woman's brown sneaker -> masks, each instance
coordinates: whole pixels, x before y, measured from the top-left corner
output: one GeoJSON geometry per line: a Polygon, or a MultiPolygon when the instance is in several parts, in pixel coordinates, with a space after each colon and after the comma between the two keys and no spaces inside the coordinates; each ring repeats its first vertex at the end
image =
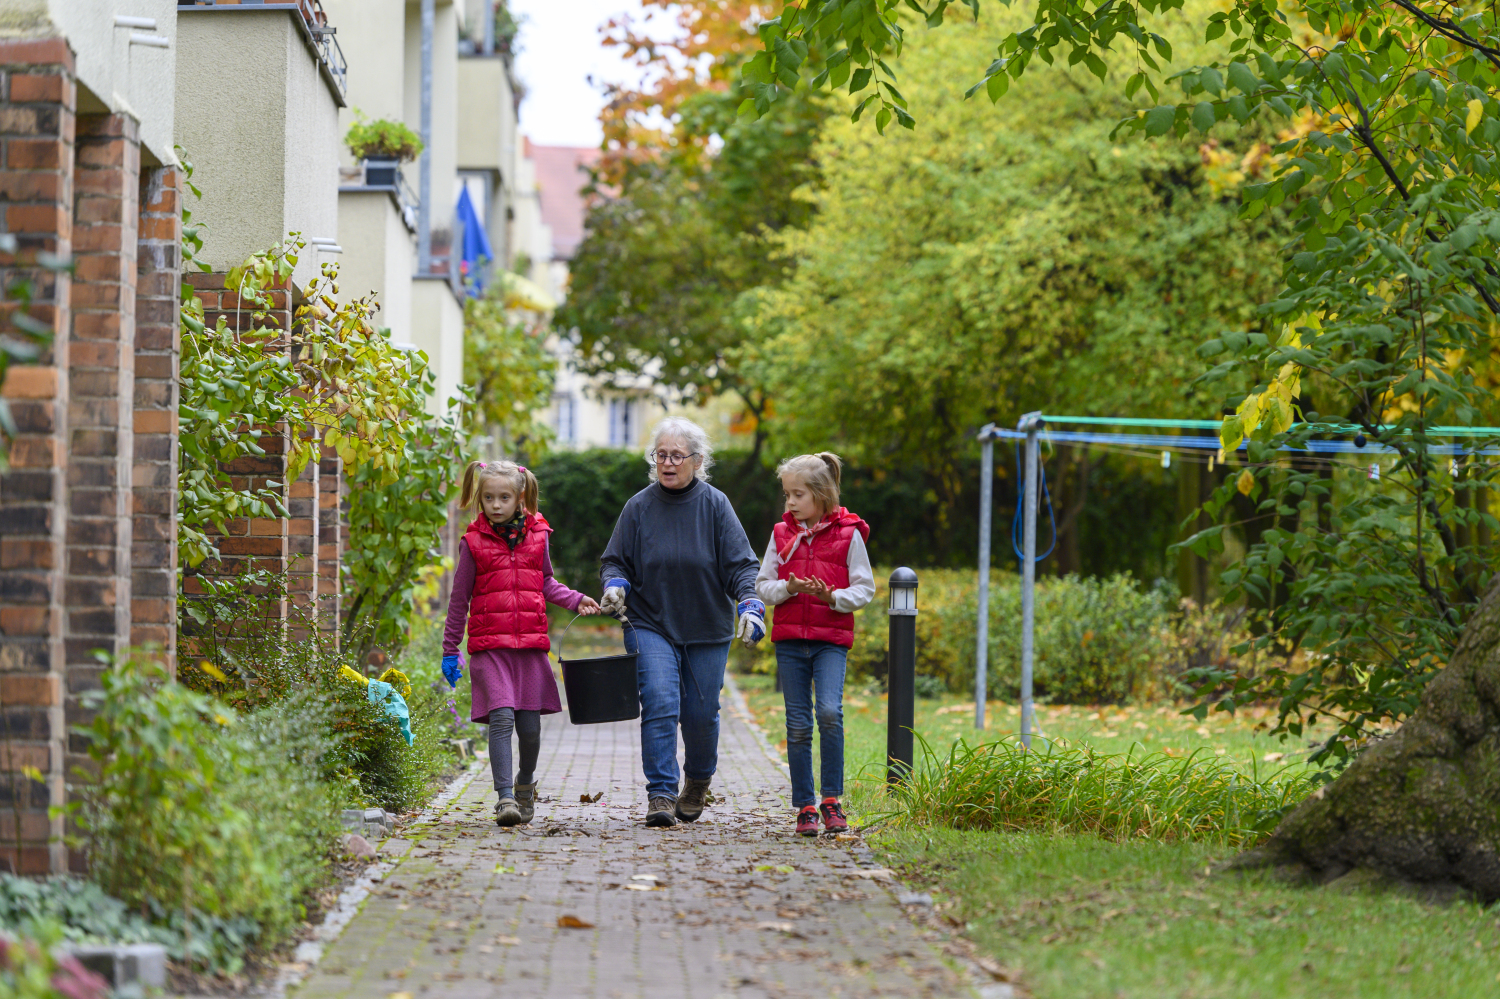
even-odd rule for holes
{"type": "Polygon", "coordinates": [[[699,818],[706,805],[711,779],[698,780],[689,778],[685,781],[685,786],[675,805],[675,817],[685,822],[691,822],[699,818]]]}
{"type": "Polygon", "coordinates": [[[645,823],[648,828],[671,827],[677,824],[673,799],[665,796],[650,797],[645,823]]]}

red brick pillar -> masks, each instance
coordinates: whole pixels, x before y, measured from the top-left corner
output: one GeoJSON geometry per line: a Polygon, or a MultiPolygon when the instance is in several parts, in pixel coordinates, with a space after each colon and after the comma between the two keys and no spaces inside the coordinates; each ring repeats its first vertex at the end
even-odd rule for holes
{"type": "Polygon", "coordinates": [[[318,580],[317,584],[318,606],[318,629],[337,646],[342,622],[341,580],[340,569],[344,549],[346,525],[342,509],[343,491],[342,460],[332,448],[323,448],[319,464],[318,521],[318,580]]]}
{"type": "MultiPolygon", "coordinates": [[[[77,129],[73,244],[72,329],[68,344],[69,390],[68,518],[64,592],[67,719],[70,726],[87,723],[80,695],[97,684],[102,667],[92,656],[97,649],[117,654],[127,650],[130,636],[135,325],[140,151],[136,119],[123,114],[79,116],[77,129]]],[[[73,738],[69,766],[84,764],[83,745],[73,738]]]]}
{"type": "MultiPolygon", "coordinates": [[[[0,869],[37,873],[67,869],[61,820],[49,817],[48,807],[64,803],[66,728],[62,708],[64,559],[69,386],[68,335],[71,328],[69,275],[36,267],[39,252],[66,258],[72,253],[75,86],[73,56],[61,38],[0,42],[0,230],[16,236],[18,253],[0,256],[0,279],[7,287],[25,277],[33,282],[31,317],[52,329],[54,340],[32,364],[11,366],[1,388],[19,432],[11,443],[9,468],[0,477],[0,869]]],[[[12,304],[8,304],[0,328],[9,330],[12,304]]]]}
{"type": "Polygon", "coordinates": [[[174,166],[143,169],[140,180],[137,256],[134,407],[132,579],[131,586],[132,645],[158,647],[168,668],[175,671],[177,564],[176,528],[177,494],[178,369],[180,337],[178,315],[181,227],[179,170],[174,166]]]}

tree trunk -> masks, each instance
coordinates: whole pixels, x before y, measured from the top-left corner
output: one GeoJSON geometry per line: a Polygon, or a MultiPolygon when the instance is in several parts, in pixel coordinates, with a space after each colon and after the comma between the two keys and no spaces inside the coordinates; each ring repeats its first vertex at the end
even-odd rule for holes
{"type": "Polygon", "coordinates": [[[1458,886],[1487,903],[1500,899],[1500,586],[1492,587],[1467,626],[1449,666],[1430,682],[1416,711],[1396,734],[1366,749],[1339,778],[1302,803],[1286,817],[1265,845],[1238,858],[1234,867],[1290,867],[1324,882],[1361,868],[1404,881],[1458,886]]]}

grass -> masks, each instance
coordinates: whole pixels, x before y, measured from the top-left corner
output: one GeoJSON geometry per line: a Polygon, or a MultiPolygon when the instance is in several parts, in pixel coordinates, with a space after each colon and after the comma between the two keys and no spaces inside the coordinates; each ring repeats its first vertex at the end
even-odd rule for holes
{"type": "MultiPolygon", "coordinates": [[[[1500,994],[1500,916],[1468,901],[1438,907],[1391,889],[1289,886],[1262,874],[1208,874],[1255,833],[1248,817],[1296,796],[1309,770],[1300,762],[1307,749],[1265,737],[1263,711],[1197,722],[1175,705],[1120,707],[1039,707],[1039,724],[1056,748],[1026,755],[1014,748],[1015,706],[991,704],[992,727],[979,734],[972,726],[972,704],[952,695],[918,702],[914,729],[943,760],[921,773],[906,796],[912,820],[873,829],[869,840],[908,885],[932,891],[938,910],[1037,999],[1439,999],[1500,994]],[[1237,820],[1224,815],[1230,803],[1241,810],[1237,820]]],[[[886,733],[885,699],[876,691],[855,689],[845,693],[846,773],[877,779],[849,782],[848,805],[856,823],[890,811],[893,801],[881,787],[886,733]]],[[[784,739],[784,711],[769,676],[736,676],[754,714],[775,744],[784,739]]]]}
{"type": "Polygon", "coordinates": [[[1207,876],[1206,869],[1234,852],[1224,846],[1146,841],[1110,842],[1095,836],[1036,833],[1003,834],[937,828],[880,833],[875,844],[907,882],[932,890],[940,913],[964,927],[967,936],[1010,971],[1038,999],[1319,999],[1356,995],[1362,999],[1441,999],[1496,994],[1500,989],[1500,918],[1474,903],[1460,902],[1438,908],[1392,890],[1289,887],[1260,874],[1207,876]]]}

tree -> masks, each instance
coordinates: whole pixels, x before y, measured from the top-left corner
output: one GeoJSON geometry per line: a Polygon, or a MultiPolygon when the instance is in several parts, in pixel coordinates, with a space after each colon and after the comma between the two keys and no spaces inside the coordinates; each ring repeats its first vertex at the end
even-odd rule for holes
{"type": "Polygon", "coordinates": [[[509,275],[501,275],[483,295],[465,300],[464,379],[473,399],[464,419],[473,432],[486,431],[508,452],[526,448],[545,440],[546,428],[539,425],[534,416],[551,398],[556,361],[544,342],[545,325],[524,321],[525,311],[514,308],[507,291],[509,275]]]}
{"type": "MultiPolygon", "coordinates": [[[[776,401],[771,430],[777,445],[798,451],[832,447],[867,468],[927,467],[942,500],[956,493],[964,439],[991,419],[1008,425],[1027,410],[1103,415],[1198,416],[1219,401],[1192,383],[1201,369],[1192,348],[1223,328],[1259,331],[1256,304],[1277,287],[1276,243],[1286,230],[1279,212],[1240,226],[1233,202],[1207,181],[1197,149],[1112,142],[1104,117],[1126,113],[1130,106],[1086,74],[1050,67],[1018,86],[1019,99],[992,111],[943,86],[954,65],[970,65],[1002,35],[996,25],[963,26],[910,40],[902,63],[903,85],[922,129],[879,137],[861,125],[830,119],[814,155],[822,165],[823,187],[811,197],[817,214],[806,230],[788,229],[777,242],[795,266],[786,282],[747,294],[740,306],[749,334],[737,368],[776,401]]],[[[1067,448],[1051,466],[1063,554],[1068,553],[1091,470],[1088,453],[1067,448]]],[[[1076,556],[1053,562],[1076,570],[1076,556]]]]}
{"type": "MultiPolygon", "coordinates": [[[[1500,16],[1488,8],[1461,9],[1422,0],[1310,0],[1291,10],[1252,0],[1222,10],[1170,0],[1086,5],[1076,0],[1039,0],[1032,24],[1008,35],[974,88],[998,100],[1034,63],[1064,56],[1106,79],[1112,62],[1127,67],[1123,94],[1150,99],[1120,121],[1117,133],[1157,136],[1226,132],[1255,119],[1282,124],[1266,179],[1242,187],[1243,219],[1283,205],[1300,236],[1283,251],[1283,286],[1262,309],[1267,331],[1215,338],[1203,353],[1230,355],[1208,375],[1254,381],[1221,431],[1226,449],[1247,438],[1252,469],[1215,497],[1214,512],[1229,510],[1234,489],[1286,523],[1266,533],[1224,577],[1231,590],[1271,602],[1274,640],[1314,652],[1306,672],[1207,679],[1231,685],[1216,707],[1231,710],[1248,697],[1280,696],[1280,730],[1296,735],[1306,714],[1327,713],[1341,725],[1321,757],[1347,755],[1378,721],[1412,717],[1403,734],[1367,752],[1321,795],[1294,810],[1274,835],[1271,860],[1297,859],[1325,878],[1361,864],[1415,879],[1453,878],[1489,899],[1498,894],[1492,873],[1493,797],[1466,813],[1431,806],[1445,796],[1487,793],[1495,784],[1491,662],[1494,622],[1489,555],[1473,542],[1496,523],[1471,497],[1494,474],[1472,454],[1495,441],[1489,432],[1466,439],[1459,455],[1432,440],[1436,427],[1493,420],[1494,396],[1472,371],[1491,355],[1500,291],[1493,259],[1499,238],[1500,16]],[[1353,431],[1394,461],[1377,488],[1363,487],[1329,464],[1316,471],[1283,467],[1282,447],[1311,465],[1314,443],[1353,431]],[[1156,27],[1190,23],[1212,47],[1203,62],[1166,76],[1174,49],[1156,27]],[[1161,103],[1167,85],[1179,88],[1181,100],[1161,103]]],[[[879,114],[915,127],[880,55],[900,52],[902,15],[894,0],[805,0],[759,28],[765,47],[746,68],[760,90],[745,113],[764,113],[786,84],[795,84],[809,40],[861,69],[847,83],[859,92],[879,69],[879,114]]],[[[1201,533],[1193,543],[1206,552],[1222,537],[1222,524],[1201,533]]]]}
{"type": "MultiPolygon", "coordinates": [[[[753,35],[717,12],[710,47],[690,33],[679,44],[678,53],[710,61],[701,81],[690,66],[686,80],[667,74],[651,94],[621,94],[606,112],[606,130],[612,144],[587,221],[587,234],[572,263],[569,297],[554,319],[558,329],[573,329],[582,371],[633,380],[644,375],[675,396],[698,402],[726,392],[736,392],[757,421],[763,412],[764,392],[740,376],[730,352],[746,335],[736,320],[733,304],[745,290],[779,283],[786,267],[771,251],[776,233],[806,225],[812,208],[798,191],[817,182],[817,168],[809,153],[826,110],[818,97],[789,99],[761,127],[736,119],[738,97],[726,80],[753,35]],[[638,123],[647,111],[670,114],[671,130],[654,132],[638,123]]],[[[758,432],[744,472],[758,475],[762,435],[758,432]]],[[[723,6],[701,2],[683,6],[689,13],[723,6]]]]}

